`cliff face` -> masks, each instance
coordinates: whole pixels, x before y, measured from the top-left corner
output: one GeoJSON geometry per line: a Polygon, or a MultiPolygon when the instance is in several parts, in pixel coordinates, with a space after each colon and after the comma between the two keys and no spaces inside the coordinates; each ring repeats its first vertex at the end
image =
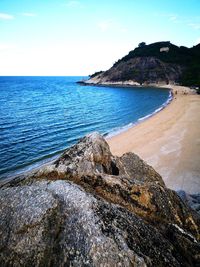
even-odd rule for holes
{"type": "Polygon", "coordinates": [[[104,72],[100,72],[90,76],[90,78],[86,83],[102,84],[117,83],[141,84],[158,83],[162,83],[166,84],[171,83],[179,83],[185,85],[199,85],[200,81],[200,44],[192,48],[178,47],[168,42],[159,42],[153,44],[140,46],[114,64],[112,68],[104,72]]]}
{"type": "Polygon", "coordinates": [[[126,62],[122,61],[118,64],[114,65],[111,69],[96,76],[90,79],[90,82],[95,83],[116,83],[121,81],[124,82],[132,81],[137,84],[150,83],[163,83],[167,84],[173,82],[177,82],[179,81],[184,69],[185,68],[176,64],[166,63],[154,57],[137,57],[132,59],[131,59],[126,62]]]}
{"type": "Polygon", "coordinates": [[[75,145],[64,152],[62,156],[53,163],[26,177],[22,177],[2,187],[0,191],[0,232],[1,236],[0,243],[0,266],[168,266],[196,266],[200,265],[199,218],[178,196],[174,191],[167,189],[160,175],[136,155],[132,153],[125,154],[121,157],[115,157],[111,154],[108,144],[99,134],[95,133],[84,137],[75,145]]]}

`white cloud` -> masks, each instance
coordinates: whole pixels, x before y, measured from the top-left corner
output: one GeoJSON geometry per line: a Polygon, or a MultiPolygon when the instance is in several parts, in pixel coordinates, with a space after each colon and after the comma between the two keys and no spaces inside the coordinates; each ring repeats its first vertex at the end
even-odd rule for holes
{"type": "Polygon", "coordinates": [[[177,14],[171,13],[154,13],[154,16],[159,17],[165,17],[170,19],[171,17],[172,20],[177,18],[179,16],[177,14]]]}
{"type": "Polygon", "coordinates": [[[34,17],[38,15],[34,13],[25,12],[25,13],[20,14],[23,16],[30,17],[34,17]]]}
{"type": "Polygon", "coordinates": [[[85,41],[81,43],[81,45],[74,41],[62,43],[53,43],[49,45],[44,44],[32,45],[28,46],[18,45],[16,48],[4,51],[4,50],[0,51],[0,75],[87,75],[99,70],[105,70],[111,67],[113,63],[129,52],[132,46],[123,41],[118,43],[106,42],[93,40],[92,42],[85,41]],[[99,53],[95,52],[99,50],[99,53]]]}
{"type": "Polygon", "coordinates": [[[14,19],[14,16],[10,14],[4,13],[0,13],[0,20],[10,20],[14,19]]]}
{"type": "Polygon", "coordinates": [[[124,33],[128,31],[129,30],[118,22],[111,19],[106,19],[108,20],[103,20],[97,23],[97,27],[101,30],[99,31],[105,32],[110,31],[110,30],[119,32],[124,33]]]}
{"type": "Polygon", "coordinates": [[[169,20],[172,21],[177,21],[177,16],[173,15],[174,16],[169,16],[169,20]]]}
{"type": "Polygon", "coordinates": [[[72,0],[70,1],[68,1],[66,5],[65,3],[65,6],[75,8],[82,8],[83,6],[80,1],[72,0]]]}
{"type": "Polygon", "coordinates": [[[196,45],[200,44],[200,36],[195,42],[194,44],[196,45]]]}
{"type": "Polygon", "coordinates": [[[189,23],[188,25],[191,27],[196,30],[200,30],[200,23],[189,23]]]}
{"type": "Polygon", "coordinates": [[[112,28],[113,24],[113,21],[111,20],[102,20],[104,21],[100,21],[97,26],[98,26],[101,31],[104,32],[112,28]]]}
{"type": "Polygon", "coordinates": [[[171,13],[155,13],[154,16],[168,19],[170,22],[177,23],[181,23],[183,22],[181,17],[179,15],[171,13]]]}
{"type": "Polygon", "coordinates": [[[170,22],[178,24],[177,23],[184,25],[182,26],[188,26],[195,30],[200,30],[200,17],[195,17],[190,16],[184,17],[177,14],[169,13],[170,14],[164,13],[160,13],[162,14],[153,14],[156,16],[160,17],[167,18],[170,22]]]}
{"type": "Polygon", "coordinates": [[[125,33],[129,31],[128,30],[126,27],[123,27],[119,30],[122,30],[120,31],[125,33]]]}
{"type": "Polygon", "coordinates": [[[173,14],[169,15],[171,14],[167,15],[168,18],[170,22],[177,23],[183,23],[182,17],[181,19],[180,16],[173,14]]]}
{"type": "Polygon", "coordinates": [[[8,43],[2,43],[1,41],[0,46],[0,51],[4,50],[8,50],[12,49],[16,47],[16,45],[8,43]]]}

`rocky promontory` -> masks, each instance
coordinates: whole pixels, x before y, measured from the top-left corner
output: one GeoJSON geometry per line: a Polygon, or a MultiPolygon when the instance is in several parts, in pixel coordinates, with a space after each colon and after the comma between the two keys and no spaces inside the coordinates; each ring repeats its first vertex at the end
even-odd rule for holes
{"type": "Polygon", "coordinates": [[[190,48],[182,46],[179,47],[167,41],[168,42],[158,42],[147,45],[144,42],[140,43],[138,47],[131,51],[125,56],[117,61],[109,70],[97,72],[91,75],[90,78],[82,83],[87,84],[118,85],[140,85],[163,84],[172,84],[177,83],[181,85],[199,87],[200,81],[199,73],[200,71],[200,44],[190,48]]]}
{"type": "Polygon", "coordinates": [[[113,156],[107,143],[102,136],[97,133],[93,133],[83,138],[76,144],[67,150],[54,162],[41,168],[33,173],[22,176],[2,186],[0,190],[0,266],[119,266],[200,266],[200,245],[199,240],[200,220],[197,213],[190,208],[176,193],[166,187],[161,177],[154,169],[133,153],[127,153],[120,157],[113,156]]]}

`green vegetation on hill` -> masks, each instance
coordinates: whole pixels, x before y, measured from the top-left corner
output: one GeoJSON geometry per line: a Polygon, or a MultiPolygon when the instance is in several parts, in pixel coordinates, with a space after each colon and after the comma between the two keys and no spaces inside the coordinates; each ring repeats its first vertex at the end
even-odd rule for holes
{"type": "Polygon", "coordinates": [[[115,63],[114,66],[116,66],[120,63],[129,61],[131,59],[138,57],[155,57],[163,62],[168,63],[179,65],[182,67],[183,71],[180,81],[181,85],[194,86],[200,86],[200,44],[191,48],[189,48],[182,46],[179,47],[168,42],[159,42],[147,45],[142,41],[137,48],[129,52],[130,53],[115,63]],[[160,48],[169,47],[169,52],[160,52],[160,48]]]}
{"type": "Polygon", "coordinates": [[[96,73],[90,75],[89,74],[90,78],[92,78],[104,72],[102,71],[97,71],[99,72],[94,72],[96,73]]]}

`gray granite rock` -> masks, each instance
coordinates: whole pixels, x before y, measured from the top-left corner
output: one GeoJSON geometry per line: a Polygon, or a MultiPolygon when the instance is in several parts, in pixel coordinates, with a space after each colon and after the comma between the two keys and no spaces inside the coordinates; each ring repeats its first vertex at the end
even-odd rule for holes
{"type": "Polygon", "coordinates": [[[184,191],[183,190],[179,190],[178,192],[177,190],[177,193],[186,204],[188,205],[194,210],[200,214],[200,193],[198,194],[188,194],[184,191]]]}
{"type": "Polygon", "coordinates": [[[96,266],[137,266],[198,266],[200,262],[199,225],[199,218],[178,196],[175,192],[166,188],[160,175],[133,153],[126,154],[120,158],[113,157],[106,142],[99,134],[95,133],[84,138],[77,144],[71,148],[66,150],[58,160],[34,173],[3,186],[0,190],[0,266],[96,266]]]}

